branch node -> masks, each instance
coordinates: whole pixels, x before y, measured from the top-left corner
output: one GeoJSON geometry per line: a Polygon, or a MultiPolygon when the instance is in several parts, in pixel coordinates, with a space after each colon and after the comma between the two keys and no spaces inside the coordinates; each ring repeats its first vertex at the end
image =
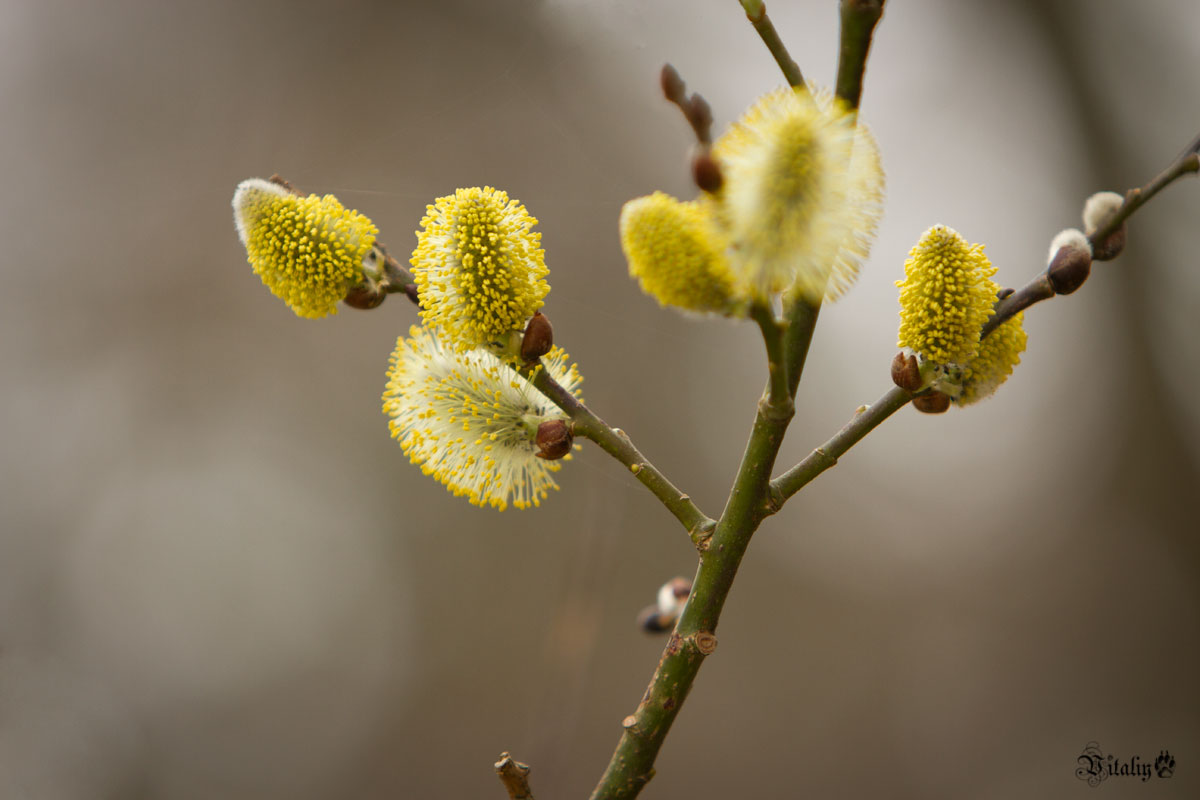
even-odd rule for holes
{"type": "Polygon", "coordinates": [[[694,634],[692,638],[696,650],[702,655],[707,656],[712,654],[715,650],[717,646],[717,637],[710,631],[701,631],[694,634]]]}
{"type": "Polygon", "coordinates": [[[529,766],[513,759],[508,752],[503,752],[499,760],[494,765],[494,769],[508,793],[510,800],[533,800],[533,795],[528,782],[528,776],[531,770],[529,766]]]}

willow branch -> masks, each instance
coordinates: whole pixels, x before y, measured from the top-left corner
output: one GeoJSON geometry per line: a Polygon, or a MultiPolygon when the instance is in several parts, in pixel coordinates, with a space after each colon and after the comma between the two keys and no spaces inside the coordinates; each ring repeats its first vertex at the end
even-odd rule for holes
{"type": "MultiPolygon", "coordinates": [[[[1200,172],[1200,134],[1168,166],[1144,186],[1127,191],[1122,205],[1088,237],[1093,247],[1120,229],[1130,217],[1163,189],[1183,176],[1200,172]]],[[[1038,302],[1054,297],[1056,293],[1050,284],[1047,274],[1043,272],[1033,278],[1029,283],[997,302],[992,315],[982,329],[981,338],[985,337],[1017,313],[1038,302]]]]}
{"type": "Polygon", "coordinates": [[[858,109],[861,97],[862,83],[874,30],[882,15],[884,0],[842,0],[840,5],[841,31],[838,70],[836,85],[836,96],[852,109],[858,109]]]}
{"type": "Polygon", "coordinates": [[[379,287],[387,294],[402,293],[415,305],[419,305],[417,286],[411,273],[387,252],[386,248],[382,243],[377,241],[374,246],[384,257],[383,269],[384,279],[379,287]]]}
{"type": "Polygon", "coordinates": [[[528,781],[530,767],[512,758],[509,753],[504,752],[494,766],[495,771],[508,793],[510,800],[534,800],[528,781]]]}
{"type": "Polygon", "coordinates": [[[769,511],[769,476],[791,415],[780,418],[765,413],[765,398],[759,408],[736,478],[723,513],[702,556],[689,599],[669,639],[650,684],[634,713],[624,719],[622,736],[602,778],[592,794],[592,800],[624,800],[635,797],[654,774],[654,761],[692,686],[704,659],[717,648],[715,630],[722,610],[751,537],[769,511]]]}
{"type": "Polygon", "coordinates": [[[773,513],[782,507],[783,503],[819,475],[835,465],[840,457],[885,420],[913,399],[910,393],[898,387],[892,387],[873,405],[857,412],[852,420],[826,442],[812,451],[809,456],[771,482],[771,508],[773,513]]]}
{"type": "MultiPolygon", "coordinates": [[[[788,403],[780,404],[773,401],[782,399],[781,372],[777,367],[770,372],[767,394],[759,404],[752,430],[724,511],[702,555],[689,599],[665,648],[653,678],[635,712],[623,720],[624,731],[605,772],[592,795],[592,800],[633,799],[653,776],[655,759],[707,656],[716,649],[716,626],[748,544],[764,518],[777,510],[770,475],[793,412],[793,401],[804,367],[821,304],[797,296],[786,303],[782,328],[766,308],[751,311],[763,332],[770,362],[783,361],[788,403]]],[[[793,87],[803,86],[803,77],[766,18],[764,5],[756,0],[740,0],[749,18],[793,87]]]]}
{"type": "Polygon", "coordinates": [[[1200,172],[1200,134],[1180,154],[1175,160],[1143,187],[1132,189],[1126,193],[1124,202],[1105,223],[1101,225],[1089,237],[1089,241],[1094,245],[1116,231],[1131,216],[1159,192],[1177,179],[1185,175],[1200,172]]]}
{"type": "Polygon", "coordinates": [[[750,315],[758,325],[763,337],[767,355],[769,380],[767,394],[767,401],[772,413],[791,416],[793,412],[792,390],[789,388],[788,369],[785,353],[784,330],[780,325],[771,309],[761,303],[755,303],[750,310],[750,315]]]}
{"type": "Polygon", "coordinates": [[[802,298],[797,298],[785,308],[786,326],[784,333],[784,350],[787,367],[789,394],[794,398],[804,369],[808,352],[820,310],[820,302],[813,303],[802,298]]]}
{"type": "Polygon", "coordinates": [[[522,370],[524,376],[571,419],[574,433],[589,439],[629,469],[632,474],[655,495],[686,529],[697,548],[704,548],[717,523],[701,511],[688,495],[680,490],[637,449],[624,431],[611,427],[550,376],[545,367],[522,370]]]}
{"type": "Polygon", "coordinates": [[[748,19],[777,63],[789,85],[793,87],[804,87],[804,79],[800,69],[784,45],[766,12],[765,3],[760,0],[739,0],[748,19]]]}

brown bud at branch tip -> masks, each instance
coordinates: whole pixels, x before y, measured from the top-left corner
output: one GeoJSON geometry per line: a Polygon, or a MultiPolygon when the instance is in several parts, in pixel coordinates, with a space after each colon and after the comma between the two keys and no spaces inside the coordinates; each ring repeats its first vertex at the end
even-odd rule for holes
{"type": "Polygon", "coordinates": [[[570,423],[564,420],[550,420],[539,424],[535,440],[539,450],[535,455],[540,458],[548,460],[557,460],[563,458],[571,451],[573,442],[573,434],[570,423]]]}
{"type": "Polygon", "coordinates": [[[527,325],[522,341],[520,353],[522,358],[525,362],[532,362],[549,353],[553,346],[553,332],[551,324],[547,317],[540,312],[536,312],[527,325]]]}
{"type": "Polygon", "coordinates": [[[923,413],[932,414],[938,414],[946,412],[949,408],[951,403],[951,398],[947,395],[941,392],[935,390],[923,395],[918,396],[913,398],[912,404],[915,409],[923,413]]]}
{"type": "Polygon", "coordinates": [[[677,104],[683,100],[685,89],[685,85],[682,79],[673,66],[668,63],[664,65],[661,71],[660,78],[661,87],[664,95],[668,100],[677,104]]]}
{"type": "Polygon", "coordinates": [[[894,357],[891,367],[891,377],[896,386],[911,393],[918,392],[922,388],[923,383],[916,357],[912,355],[906,355],[901,351],[894,357]]]}
{"type": "Polygon", "coordinates": [[[1047,269],[1047,277],[1056,294],[1065,295],[1076,291],[1090,275],[1092,256],[1085,247],[1068,245],[1059,248],[1047,269]]]}
{"type": "Polygon", "coordinates": [[[711,194],[718,192],[722,187],[724,179],[719,165],[712,155],[711,151],[705,148],[692,159],[692,176],[695,183],[701,190],[711,194]]]}

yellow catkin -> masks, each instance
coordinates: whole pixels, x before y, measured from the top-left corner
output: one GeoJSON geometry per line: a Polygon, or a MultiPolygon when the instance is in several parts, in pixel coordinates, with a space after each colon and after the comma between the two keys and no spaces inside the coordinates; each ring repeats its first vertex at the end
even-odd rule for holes
{"type": "Polygon", "coordinates": [[[301,317],[318,318],[337,312],[337,304],[363,276],[362,261],[372,246],[378,232],[371,220],[355,211],[345,209],[334,195],[299,197],[273,182],[252,178],[239,185],[233,200],[235,224],[253,270],[270,290],[301,317]]]}
{"type": "Polygon", "coordinates": [[[900,290],[901,320],[897,346],[911,349],[925,361],[944,366],[964,366],[974,357],[978,347],[981,328],[994,311],[996,285],[989,279],[996,271],[984,253],[983,245],[969,243],[954,230],[938,224],[925,232],[905,262],[905,279],[896,283],[900,290]]]}
{"type": "Polygon", "coordinates": [[[875,138],[824,91],[780,89],[763,97],[714,143],[713,155],[721,167],[725,182],[716,196],[719,221],[725,226],[732,246],[730,260],[740,292],[750,299],[763,300],[786,290],[818,303],[827,293],[834,297],[850,286],[869,250],[882,210],[884,178],[875,138]]]}
{"type": "Polygon", "coordinates": [[[970,405],[993,394],[1009,377],[1020,360],[1020,355],[1026,348],[1027,336],[1023,328],[1023,311],[1007,320],[981,341],[977,353],[964,370],[961,395],[954,400],[960,406],[970,405]]]}
{"type": "Polygon", "coordinates": [[[540,309],[549,290],[540,234],[531,230],[538,221],[527,213],[525,207],[502,191],[489,187],[460,189],[428,206],[411,260],[413,274],[421,299],[421,316],[426,325],[437,329],[442,339],[459,351],[505,341],[512,333],[523,329],[527,320],[540,309]]]}
{"type": "Polygon", "coordinates": [[[725,254],[726,242],[700,204],[693,202],[681,202],[661,192],[627,202],[622,209],[619,226],[621,242],[631,275],[638,280],[642,290],[662,304],[697,312],[729,313],[734,304],[732,279],[725,254]]]}
{"type": "MultiPolygon", "coordinates": [[[[408,338],[400,337],[391,357],[383,399],[383,412],[388,416],[391,433],[411,461],[457,496],[465,496],[473,505],[489,505],[502,511],[511,504],[519,509],[538,505],[557,484],[551,476],[561,468],[561,462],[538,459],[535,438],[539,423],[566,418],[566,414],[486,348],[459,352],[445,345],[428,329],[412,326],[408,338]]],[[[566,353],[556,346],[541,361],[552,377],[578,398],[582,379],[566,353]]]]}

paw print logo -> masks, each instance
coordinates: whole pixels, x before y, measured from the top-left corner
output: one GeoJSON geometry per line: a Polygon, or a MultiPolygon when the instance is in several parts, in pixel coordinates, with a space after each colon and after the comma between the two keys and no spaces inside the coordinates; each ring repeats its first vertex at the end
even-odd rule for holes
{"type": "Polygon", "coordinates": [[[1162,750],[1154,763],[1154,768],[1159,778],[1170,778],[1173,774],[1175,767],[1175,761],[1168,751],[1162,750]]]}

